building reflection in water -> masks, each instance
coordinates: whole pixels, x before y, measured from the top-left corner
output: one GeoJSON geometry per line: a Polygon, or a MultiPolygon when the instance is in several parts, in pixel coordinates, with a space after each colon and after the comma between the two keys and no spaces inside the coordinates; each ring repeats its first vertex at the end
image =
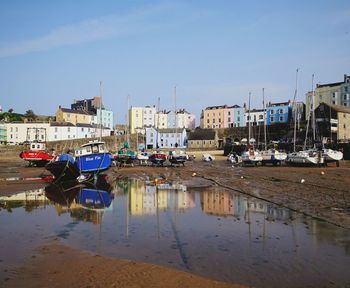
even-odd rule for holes
{"type": "MultiPolygon", "coordinates": [[[[187,209],[195,207],[195,197],[193,192],[188,192],[185,185],[165,183],[158,184],[153,182],[149,182],[134,180],[129,182],[129,208],[130,214],[134,216],[141,215],[156,215],[160,211],[167,211],[167,209],[174,209],[178,212],[182,212],[187,209]]],[[[124,187],[119,189],[116,193],[124,192],[124,187]]]]}
{"type": "MultiPolygon", "coordinates": [[[[178,183],[158,183],[149,181],[133,180],[123,180],[122,184],[117,186],[115,193],[127,195],[129,213],[133,216],[150,215],[155,215],[161,211],[174,210],[178,213],[184,213],[187,209],[196,208],[196,201],[195,197],[196,193],[195,189],[187,190],[187,187],[178,183]]],[[[286,221],[293,218],[293,212],[286,208],[278,207],[263,201],[226,190],[219,187],[206,188],[199,191],[201,209],[205,214],[226,217],[244,218],[248,223],[248,218],[250,213],[259,214],[263,215],[268,221],[286,221]]]]}
{"type": "Polygon", "coordinates": [[[24,207],[25,211],[29,212],[40,207],[41,206],[45,206],[49,202],[44,192],[44,188],[39,188],[41,189],[34,189],[26,191],[9,196],[1,196],[0,199],[0,208],[5,209],[7,209],[10,213],[12,209],[20,207],[24,207]]]}

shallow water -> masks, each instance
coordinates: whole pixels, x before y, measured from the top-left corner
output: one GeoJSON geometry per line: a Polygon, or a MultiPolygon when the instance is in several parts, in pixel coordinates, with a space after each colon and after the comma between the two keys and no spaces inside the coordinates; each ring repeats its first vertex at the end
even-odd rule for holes
{"type": "MultiPolygon", "coordinates": [[[[26,257],[30,256],[31,249],[53,237],[57,237],[69,245],[107,256],[147,262],[173,267],[218,280],[262,287],[342,287],[350,284],[348,269],[350,262],[350,231],[333,225],[308,218],[284,208],[279,208],[262,201],[236,194],[218,187],[202,190],[188,190],[180,184],[164,184],[156,185],[139,181],[124,180],[113,187],[111,201],[103,200],[108,207],[98,207],[90,202],[83,203],[76,198],[55,198],[56,206],[41,196],[33,196],[46,193],[42,190],[33,191],[21,196],[17,195],[18,200],[1,199],[0,222],[1,227],[0,240],[2,244],[0,248],[0,276],[5,277],[11,273],[11,265],[17,265],[26,257]],[[30,193],[34,198],[29,200],[30,193]]],[[[47,189],[47,193],[56,193],[55,197],[64,191],[58,188],[57,192],[53,189],[47,189]]],[[[73,188],[70,192],[74,196],[76,192],[73,188]]]]}

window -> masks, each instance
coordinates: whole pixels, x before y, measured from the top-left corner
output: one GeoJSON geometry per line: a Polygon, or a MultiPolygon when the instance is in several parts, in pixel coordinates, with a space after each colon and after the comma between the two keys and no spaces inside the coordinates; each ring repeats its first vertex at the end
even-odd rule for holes
{"type": "Polygon", "coordinates": [[[229,116],[228,118],[228,122],[231,122],[231,118],[229,116]]]}
{"type": "Polygon", "coordinates": [[[221,123],[221,118],[217,119],[219,120],[219,123],[221,123]]]}
{"type": "Polygon", "coordinates": [[[259,120],[263,120],[263,115],[259,115],[259,120]]]}
{"type": "Polygon", "coordinates": [[[336,97],[336,93],[334,91],[332,94],[333,99],[334,98],[336,97]]]}
{"type": "Polygon", "coordinates": [[[283,109],[279,109],[279,114],[283,114],[284,113],[283,109]]]}
{"type": "Polygon", "coordinates": [[[207,121],[208,124],[210,122],[208,118],[207,121]]]}
{"type": "Polygon", "coordinates": [[[70,127],[68,127],[67,131],[70,132],[70,127]]]}
{"type": "Polygon", "coordinates": [[[81,128],[82,133],[84,130],[84,128],[81,128]]]}
{"type": "Polygon", "coordinates": [[[237,117],[237,121],[240,121],[240,117],[237,117]]]}
{"type": "Polygon", "coordinates": [[[343,97],[344,101],[348,100],[347,99],[347,94],[344,94],[343,97]]]}
{"type": "Polygon", "coordinates": [[[213,120],[213,123],[215,123],[215,117],[213,120]]]}
{"type": "Polygon", "coordinates": [[[284,121],[284,117],[282,116],[280,116],[279,119],[280,122],[283,122],[284,121]]]}
{"type": "Polygon", "coordinates": [[[231,115],[230,112],[231,111],[228,111],[228,115],[231,115]]]}
{"type": "Polygon", "coordinates": [[[240,111],[237,111],[237,115],[240,115],[240,111]]]}
{"type": "Polygon", "coordinates": [[[15,131],[18,132],[18,127],[16,127],[15,131]]]}
{"type": "Polygon", "coordinates": [[[346,92],[348,92],[348,87],[346,85],[344,88],[345,93],[346,92]]]}
{"type": "Polygon", "coordinates": [[[336,103],[336,101],[333,100],[332,103],[334,106],[336,103]]]}
{"type": "Polygon", "coordinates": [[[56,126],[55,128],[55,132],[58,132],[58,128],[56,126]]]}
{"type": "Polygon", "coordinates": [[[270,118],[270,122],[274,122],[274,117],[272,115],[270,118]]]}

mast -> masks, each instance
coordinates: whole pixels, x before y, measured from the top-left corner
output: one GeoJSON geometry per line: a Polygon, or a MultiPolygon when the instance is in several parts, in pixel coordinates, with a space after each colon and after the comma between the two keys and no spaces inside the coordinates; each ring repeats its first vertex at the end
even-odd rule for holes
{"type": "Polygon", "coordinates": [[[293,151],[295,152],[296,150],[296,125],[298,114],[298,106],[296,104],[297,92],[298,78],[298,74],[299,68],[297,68],[296,71],[296,82],[295,86],[294,101],[294,108],[295,112],[294,119],[294,139],[293,143],[294,143],[293,151]]]}
{"type": "Polygon", "coordinates": [[[315,98],[314,81],[314,74],[312,74],[312,123],[313,135],[313,139],[314,143],[316,139],[316,131],[315,114],[315,98]]]}
{"type": "Polygon", "coordinates": [[[158,141],[159,131],[158,133],[159,129],[159,122],[160,106],[160,97],[158,97],[158,111],[157,116],[158,114],[157,119],[157,126],[156,133],[157,131],[156,138],[156,149],[158,149],[158,141]]]}
{"type": "Polygon", "coordinates": [[[267,150],[267,142],[266,127],[266,114],[265,101],[264,92],[264,88],[262,88],[263,100],[263,107],[264,111],[263,113],[264,129],[264,149],[267,150]]]}
{"type": "Polygon", "coordinates": [[[312,121],[313,137],[313,143],[315,140],[314,115],[314,95],[313,88],[314,78],[314,74],[312,74],[312,98],[310,102],[313,105],[311,106],[310,104],[309,114],[308,112],[307,120],[306,133],[305,138],[304,145],[303,149],[306,150],[307,142],[309,131],[309,126],[310,116],[312,117],[312,121]]]}
{"type": "Polygon", "coordinates": [[[130,127],[129,114],[128,116],[129,112],[129,108],[130,96],[128,93],[127,100],[127,112],[128,110],[127,117],[127,130],[126,141],[129,146],[129,139],[130,127]]]}
{"type": "Polygon", "coordinates": [[[177,128],[177,113],[176,109],[177,111],[176,100],[176,84],[174,87],[174,96],[175,112],[174,110],[175,116],[175,141],[176,141],[175,143],[175,147],[176,149],[176,145],[178,141],[177,128]]]}
{"type": "Polygon", "coordinates": [[[100,81],[100,103],[99,107],[100,115],[100,139],[98,140],[102,141],[102,81],[100,81]]]}
{"type": "Polygon", "coordinates": [[[251,96],[251,92],[249,92],[248,110],[248,120],[249,118],[248,127],[248,144],[250,144],[251,132],[251,126],[250,111],[250,106],[251,96]]]}

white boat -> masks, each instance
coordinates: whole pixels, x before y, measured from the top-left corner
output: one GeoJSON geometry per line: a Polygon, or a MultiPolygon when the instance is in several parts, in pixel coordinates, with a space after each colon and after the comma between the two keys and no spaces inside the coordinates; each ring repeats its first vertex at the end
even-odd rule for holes
{"type": "Polygon", "coordinates": [[[262,161],[263,159],[262,154],[261,156],[260,151],[254,150],[253,148],[249,148],[249,150],[242,153],[241,157],[242,159],[243,164],[251,164],[256,165],[262,161]]]}
{"type": "Polygon", "coordinates": [[[229,161],[234,165],[238,165],[242,163],[242,157],[240,156],[236,153],[230,153],[227,157],[227,161],[229,161]]]}
{"type": "Polygon", "coordinates": [[[264,125],[264,146],[265,150],[259,152],[262,157],[261,165],[262,164],[263,165],[267,164],[271,164],[275,165],[280,164],[287,159],[287,153],[278,151],[277,146],[269,149],[267,149],[267,137],[266,128],[267,130],[266,123],[266,109],[265,105],[264,88],[262,88],[263,101],[264,115],[263,113],[264,125]]]}
{"type": "Polygon", "coordinates": [[[146,152],[141,152],[137,153],[137,156],[136,156],[139,161],[140,165],[147,165],[148,163],[149,158],[149,154],[146,152]]]}
{"type": "Polygon", "coordinates": [[[263,165],[267,163],[274,164],[274,165],[279,164],[280,164],[287,159],[287,153],[276,150],[278,149],[273,149],[263,150],[265,151],[260,151],[260,155],[262,156],[262,163],[263,165]]]}
{"type": "Polygon", "coordinates": [[[203,154],[202,155],[202,161],[206,162],[210,162],[215,160],[215,157],[210,154],[206,153],[205,153],[203,154]]]}
{"type": "Polygon", "coordinates": [[[324,159],[322,156],[322,151],[319,151],[312,149],[308,150],[304,150],[288,154],[288,156],[286,160],[286,163],[292,165],[306,166],[310,166],[323,165],[324,163],[324,159]]]}
{"type": "Polygon", "coordinates": [[[340,151],[329,149],[324,148],[322,151],[323,155],[323,157],[326,163],[339,161],[343,159],[343,153],[340,151]]]}

